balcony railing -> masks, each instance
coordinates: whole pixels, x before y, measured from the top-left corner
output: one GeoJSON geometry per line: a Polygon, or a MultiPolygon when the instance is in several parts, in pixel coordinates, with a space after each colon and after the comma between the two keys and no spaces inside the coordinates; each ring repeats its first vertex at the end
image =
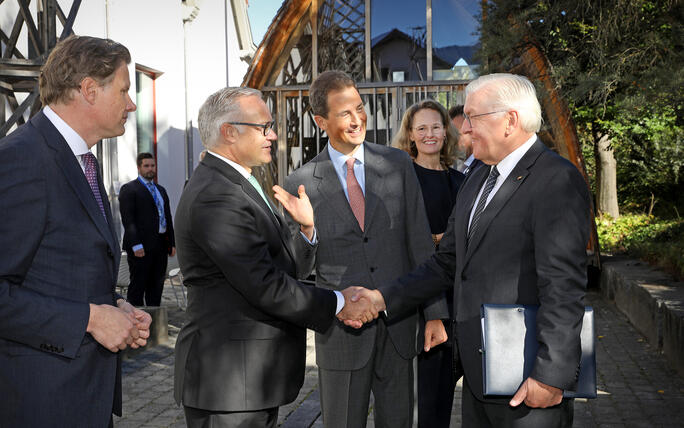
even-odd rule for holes
{"type": "MultiPolygon", "coordinates": [[[[276,131],[278,136],[273,162],[257,173],[270,191],[272,184],[283,184],[285,177],[318,154],[327,142],[327,137],[315,124],[309,102],[308,85],[294,86],[266,87],[262,90],[277,123],[276,131]]],[[[428,82],[384,82],[358,83],[358,90],[364,102],[368,117],[366,141],[390,146],[400,126],[402,117],[408,106],[425,99],[435,99],[447,108],[464,102],[464,90],[469,81],[432,81],[428,82]]]]}

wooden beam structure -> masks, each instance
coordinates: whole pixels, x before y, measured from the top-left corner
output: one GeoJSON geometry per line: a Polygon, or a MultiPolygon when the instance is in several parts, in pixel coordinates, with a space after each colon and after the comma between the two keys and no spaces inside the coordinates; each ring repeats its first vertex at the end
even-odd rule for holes
{"type": "Polygon", "coordinates": [[[69,14],[65,15],[56,0],[37,0],[36,8],[37,12],[35,21],[30,9],[31,0],[15,0],[19,7],[19,11],[10,28],[0,28],[0,39],[4,45],[0,61],[0,102],[6,102],[12,112],[7,119],[4,114],[0,126],[0,137],[4,137],[14,126],[24,124],[26,111],[30,117],[40,110],[41,106],[38,88],[38,80],[40,69],[52,49],[58,41],[73,34],[73,25],[82,0],[73,0],[69,14]],[[21,52],[17,47],[18,39],[24,27],[28,38],[28,47],[26,52],[21,52]],[[17,94],[28,93],[23,102],[19,105],[17,94]],[[62,24],[62,30],[58,39],[57,34],[57,20],[62,24]]]}

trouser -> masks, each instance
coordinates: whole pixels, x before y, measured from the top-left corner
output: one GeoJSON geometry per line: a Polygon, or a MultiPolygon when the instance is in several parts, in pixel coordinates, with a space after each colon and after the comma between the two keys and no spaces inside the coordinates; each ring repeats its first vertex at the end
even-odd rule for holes
{"type": "Polygon", "coordinates": [[[383,319],[378,319],[375,346],[368,363],[361,369],[352,371],[319,369],[319,380],[322,415],[325,428],[362,428],[366,426],[371,390],[374,397],[375,428],[410,428],[413,420],[413,366],[412,359],[406,360],[399,355],[392,342],[383,319]]]}
{"type": "Polygon", "coordinates": [[[145,256],[140,258],[130,253],[127,258],[130,274],[130,281],[127,294],[127,299],[133,306],[160,306],[168,261],[168,254],[162,247],[158,250],[152,251],[145,251],[145,256]]]}
{"type": "Polygon", "coordinates": [[[278,407],[254,411],[238,412],[218,412],[184,406],[184,410],[187,428],[275,428],[278,417],[278,407]]]}
{"type": "Polygon", "coordinates": [[[573,426],[574,399],[563,399],[559,405],[543,409],[528,407],[523,403],[516,407],[512,407],[505,403],[499,404],[480,401],[472,393],[464,376],[462,406],[462,427],[468,428],[569,428],[573,426]]]}

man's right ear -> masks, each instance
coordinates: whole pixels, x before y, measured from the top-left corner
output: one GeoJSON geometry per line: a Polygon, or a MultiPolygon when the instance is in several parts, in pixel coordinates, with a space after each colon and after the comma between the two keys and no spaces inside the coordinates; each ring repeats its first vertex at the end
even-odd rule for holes
{"type": "Polygon", "coordinates": [[[314,120],[317,125],[321,130],[326,131],[327,125],[327,119],[319,115],[314,115],[314,120]]]}
{"type": "Polygon", "coordinates": [[[233,142],[237,137],[238,133],[236,127],[226,122],[221,125],[220,130],[222,140],[228,142],[233,142]]]}

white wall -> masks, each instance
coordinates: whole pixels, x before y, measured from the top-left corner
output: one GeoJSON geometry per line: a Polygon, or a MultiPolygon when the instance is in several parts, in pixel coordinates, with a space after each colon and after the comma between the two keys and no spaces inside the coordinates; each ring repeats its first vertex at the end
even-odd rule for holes
{"type": "MultiPolygon", "coordinates": [[[[194,127],[193,137],[194,143],[193,152],[195,166],[202,147],[196,127],[198,110],[206,98],[212,93],[228,84],[238,87],[249,65],[239,58],[239,47],[230,0],[200,0],[197,17],[184,28],[182,3],[177,0],[88,0],[82,2],[74,24],[75,34],[110,38],[125,45],[131,51],[132,61],[129,67],[131,84],[130,97],[136,101],[135,70],[136,63],[163,73],[155,80],[158,169],[158,180],[168,191],[174,213],[185,181],[185,150],[186,104],[184,50],[184,32],[187,36],[188,80],[188,111],[194,127]]],[[[118,183],[113,183],[114,194],[122,184],[135,178],[137,174],[135,159],[137,152],[136,122],[134,113],[129,115],[125,134],[116,140],[117,155],[112,164],[118,167],[118,183]]],[[[3,2],[0,6],[0,27],[9,35],[19,7],[14,2],[3,2]]],[[[28,39],[25,27],[16,45],[23,53],[27,52],[28,39]]],[[[63,11],[68,14],[73,0],[57,0],[63,11]]],[[[31,9],[35,16],[37,2],[31,2],[31,9]]],[[[109,199],[115,202],[117,195],[111,194],[109,199]]],[[[62,28],[58,20],[58,36],[62,28]]]]}

